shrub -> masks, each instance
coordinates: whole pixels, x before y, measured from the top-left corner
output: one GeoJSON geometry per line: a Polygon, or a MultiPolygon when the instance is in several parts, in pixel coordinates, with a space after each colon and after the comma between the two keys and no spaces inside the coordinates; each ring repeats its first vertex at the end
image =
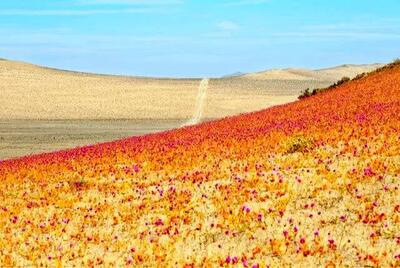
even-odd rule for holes
{"type": "Polygon", "coordinates": [[[357,76],[352,79],[354,80],[358,80],[366,76],[368,74],[364,72],[357,75],[357,76]]]}
{"type": "Polygon", "coordinates": [[[335,87],[343,84],[352,80],[350,78],[345,76],[346,77],[342,77],[342,79],[341,79],[334,84],[333,87],[335,87]]]}
{"type": "Polygon", "coordinates": [[[289,154],[297,152],[306,152],[313,148],[313,142],[309,139],[303,135],[296,135],[292,137],[291,137],[283,143],[283,151],[287,154],[289,154]]]}
{"type": "Polygon", "coordinates": [[[309,88],[308,88],[304,90],[303,90],[298,98],[299,99],[305,98],[311,96],[311,93],[309,88]]]}

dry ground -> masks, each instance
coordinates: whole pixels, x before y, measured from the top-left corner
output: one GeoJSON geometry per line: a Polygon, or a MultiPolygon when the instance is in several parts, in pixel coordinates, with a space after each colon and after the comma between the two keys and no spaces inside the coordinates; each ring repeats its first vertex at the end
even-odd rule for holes
{"type": "Polygon", "coordinates": [[[0,120],[0,159],[7,159],[15,157],[28,155],[34,153],[47,152],[91,144],[118,139],[129,136],[140,135],[156,132],[178,127],[183,123],[179,120],[0,120]]]}

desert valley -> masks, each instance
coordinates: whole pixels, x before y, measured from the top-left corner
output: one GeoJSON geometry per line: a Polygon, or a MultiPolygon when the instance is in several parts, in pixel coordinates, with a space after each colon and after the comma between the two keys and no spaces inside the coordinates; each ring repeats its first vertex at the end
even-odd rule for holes
{"type": "Polygon", "coordinates": [[[347,0],[324,1],[306,0],[222,0],[218,1],[158,0],[37,0],[21,1],[1,0],[0,8],[0,268],[33,267],[220,268],[337,268],[400,268],[400,0],[347,0]]]}
{"type": "Polygon", "coordinates": [[[254,112],[153,134],[51,153],[36,155],[0,162],[0,196],[2,200],[0,207],[0,262],[5,266],[71,266],[214,267],[218,266],[267,267],[297,266],[304,267],[354,267],[358,266],[379,267],[398,267],[400,263],[399,241],[400,211],[399,206],[400,142],[400,66],[399,61],[323,92],[298,101],[254,112]]]}

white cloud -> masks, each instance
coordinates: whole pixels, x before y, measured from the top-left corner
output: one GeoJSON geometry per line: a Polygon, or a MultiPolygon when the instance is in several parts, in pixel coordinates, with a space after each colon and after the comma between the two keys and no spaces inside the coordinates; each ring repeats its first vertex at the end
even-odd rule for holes
{"type": "Polygon", "coordinates": [[[239,29],[240,28],[239,25],[234,22],[230,21],[222,21],[218,23],[217,22],[217,26],[220,30],[227,31],[234,31],[239,29]]]}

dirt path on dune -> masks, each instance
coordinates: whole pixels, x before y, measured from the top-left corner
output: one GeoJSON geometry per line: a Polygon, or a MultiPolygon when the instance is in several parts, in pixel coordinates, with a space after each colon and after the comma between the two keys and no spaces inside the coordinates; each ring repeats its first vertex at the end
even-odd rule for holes
{"type": "Polygon", "coordinates": [[[185,126],[194,125],[199,123],[201,120],[204,110],[205,100],[207,95],[207,91],[209,80],[208,78],[205,78],[200,82],[198,94],[196,99],[195,110],[195,111],[192,118],[183,125],[185,126]]]}

